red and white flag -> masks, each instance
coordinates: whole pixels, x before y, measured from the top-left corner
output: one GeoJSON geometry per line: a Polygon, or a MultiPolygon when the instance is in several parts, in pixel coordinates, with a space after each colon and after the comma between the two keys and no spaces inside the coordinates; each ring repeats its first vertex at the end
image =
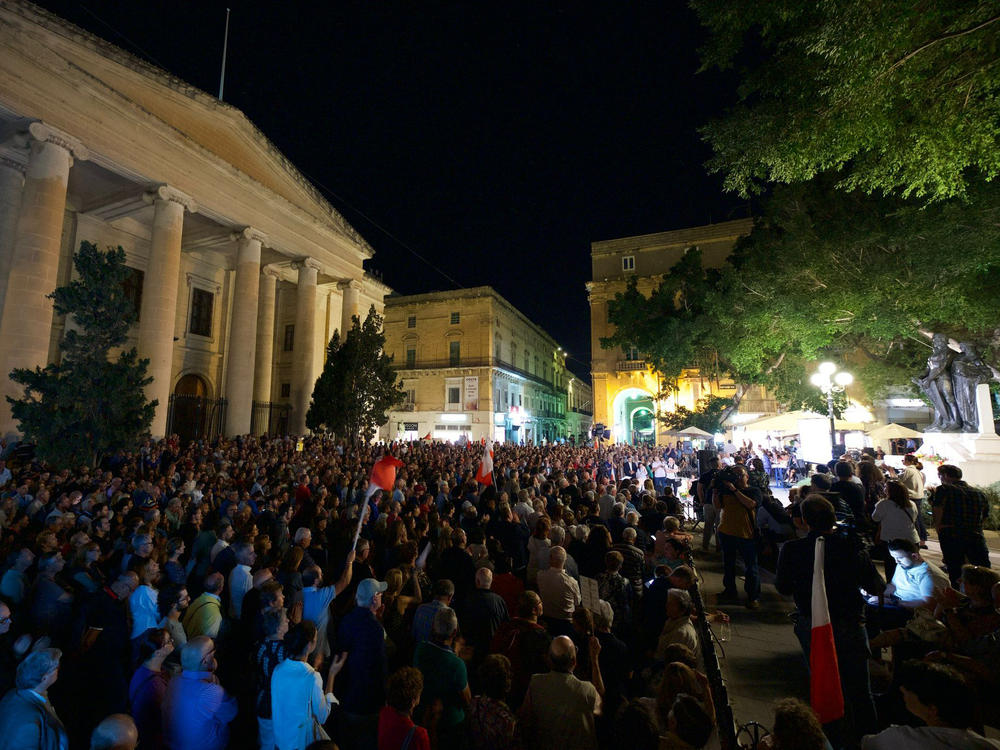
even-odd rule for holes
{"type": "Polygon", "coordinates": [[[366,498],[370,498],[373,494],[379,490],[390,492],[394,489],[397,468],[404,466],[403,462],[390,455],[386,455],[377,462],[373,466],[366,495],[366,498]]]}
{"type": "Polygon", "coordinates": [[[476,479],[479,484],[488,485],[493,484],[493,458],[492,439],[484,445],[484,450],[479,469],[477,473],[476,479]]]}
{"type": "Polygon", "coordinates": [[[839,673],[837,654],[829,611],[825,583],[825,538],[821,535],[816,538],[812,585],[811,616],[810,673],[810,689],[811,705],[822,724],[826,724],[845,716],[844,700],[839,673]]]}
{"type": "Polygon", "coordinates": [[[404,463],[391,455],[386,455],[373,465],[363,507],[360,513],[354,537],[352,548],[356,548],[357,543],[363,526],[371,506],[371,497],[380,490],[391,492],[395,484],[397,468],[402,467],[404,463]]]}

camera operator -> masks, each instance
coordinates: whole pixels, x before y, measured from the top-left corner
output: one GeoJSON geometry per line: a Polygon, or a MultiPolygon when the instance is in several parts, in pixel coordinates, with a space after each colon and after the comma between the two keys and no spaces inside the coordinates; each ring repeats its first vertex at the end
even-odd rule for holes
{"type": "Polygon", "coordinates": [[[755,609],[759,608],[760,582],[757,553],[756,526],[756,510],[761,498],[759,489],[749,486],[748,473],[745,467],[739,465],[721,470],[715,478],[713,501],[721,516],[718,526],[718,535],[723,552],[724,574],[723,581],[724,587],[719,599],[737,600],[735,567],[737,554],[743,559],[745,568],[745,591],[747,595],[746,608],[755,609]]]}
{"type": "Polygon", "coordinates": [[[837,527],[834,507],[827,498],[811,494],[802,503],[802,516],[809,530],[806,538],[787,542],[782,549],[777,566],[775,586],[780,593],[792,596],[798,611],[795,631],[808,661],[811,633],[811,604],[815,541],[821,534],[825,539],[825,581],[830,617],[833,629],[842,689],[845,703],[845,736],[855,743],[864,735],[875,731],[877,726],[875,709],[868,670],[870,650],[864,623],[866,603],[861,588],[870,594],[881,594],[886,585],[877,571],[861,539],[855,533],[846,533],[837,527]]]}

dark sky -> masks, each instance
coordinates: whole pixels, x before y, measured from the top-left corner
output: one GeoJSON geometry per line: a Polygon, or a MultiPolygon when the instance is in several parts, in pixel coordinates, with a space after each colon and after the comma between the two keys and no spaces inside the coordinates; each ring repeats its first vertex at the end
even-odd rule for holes
{"type": "MultiPolygon", "coordinates": [[[[591,241],[669,230],[747,215],[746,204],[721,193],[719,178],[707,176],[702,165],[709,154],[695,130],[732,100],[732,81],[716,73],[696,74],[701,28],[684,2],[404,2],[289,2],[233,0],[224,100],[240,108],[328,198],[377,250],[371,265],[400,294],[490,284],[570,351],[570,367],[584,376],[589,368],[589,313],[584,285],[590,276],[591,241]]],[[[226,1],[43,0],[40,5],[209,92],[217,95],[226,1]]]]}

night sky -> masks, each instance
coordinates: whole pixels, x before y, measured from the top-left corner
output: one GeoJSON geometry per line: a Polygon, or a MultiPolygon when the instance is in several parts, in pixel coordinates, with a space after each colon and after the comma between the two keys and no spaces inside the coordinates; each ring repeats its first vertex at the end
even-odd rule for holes
{"type": "Polygon", "coordinates": [[[377,250],[370,264],[397,293],[408,294],[490,284],[570,351],[569,367],[584,377],[589,369],[589,313],[584,285],[590,277],[590,242],[747,216],[746,203],[721,193],[721,180],[704,172],[708,152],[696,129],[734,100],[734,80],[714,72],[696,74],[701,30],[692,11],[679,1],[612,3],[293,2],[121,0],[42,1],[43,7],[214,95],[218,90],[226,6],[232,8],[224,100],[242,110],[377,250]]]}

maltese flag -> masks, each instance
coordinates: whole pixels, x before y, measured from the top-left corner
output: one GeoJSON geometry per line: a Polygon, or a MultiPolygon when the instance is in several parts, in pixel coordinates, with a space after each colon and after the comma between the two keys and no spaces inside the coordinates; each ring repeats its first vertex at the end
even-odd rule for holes
{"type": "Polygon", "coordinates": [[[825,539],[821,534],[816,540],[812,583],[810,665],[810,692],[811,704],[821,723],[826,724],[843,717],[845,713],[844,701],[839,672],[837,654],[829,611],[825,583],[825,539]]]}
{"type": "Polygon", "coordinates": [[[493,479],[492,475],[493,469],[493,458],[492,439],[485,444],[483,455],[477,475],[476,479],[479,484],[488,485],[493,483],[493,479]]]}

